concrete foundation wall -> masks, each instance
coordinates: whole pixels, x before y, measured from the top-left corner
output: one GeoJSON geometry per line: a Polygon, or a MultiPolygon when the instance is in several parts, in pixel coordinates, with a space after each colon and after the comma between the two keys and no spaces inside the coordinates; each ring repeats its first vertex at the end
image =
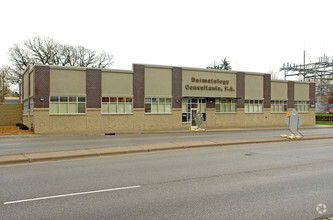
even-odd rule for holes
{"type": "Polygon", "coordinates": [[[13,125],[22,121],[22,104],[0,104],[0,126],[4,126],[13,125]]]}

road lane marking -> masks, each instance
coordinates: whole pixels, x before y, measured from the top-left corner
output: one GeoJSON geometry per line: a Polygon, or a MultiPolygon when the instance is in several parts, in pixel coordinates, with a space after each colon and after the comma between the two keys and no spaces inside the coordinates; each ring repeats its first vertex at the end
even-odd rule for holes
{"type": "Polygon", "coordinates": [[[14,201],[4,202],[4,205],[19,203],[34,201],[50,199],[65,197],[81,195],[98,193],[105,192],[123,190],[137,188],[142,187],[138,185],[136,186],[131,186],[125,187],[115,188],[100,190],[91,191],[75,193],[58,195],[52,196],[42,197],[29,199],[19,200],[14,201]]]}

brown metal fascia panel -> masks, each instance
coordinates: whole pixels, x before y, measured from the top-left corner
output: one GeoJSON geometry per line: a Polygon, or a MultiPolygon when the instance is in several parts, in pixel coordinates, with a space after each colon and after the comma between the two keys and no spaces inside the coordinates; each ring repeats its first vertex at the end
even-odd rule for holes
{"type": "Polygon", "coordinates": [[[309,86],[309,92],[310,104],[310,108],[315,108],[315,101],[316,103],[315,96],[315,83],[310,83],[309,86]]]}
{"type": "Polygon", "coordinates": [[[263,84],[264,88],[263,87],[264,95],[264,108],[270,108],[271,102],[271,75],[269,74],[264,74],[264,80],[263,84]]]}
{"type": "Polygon", "coordinates": [[[35,96],[34,105],[35,108],[49,108],[49,104],[50,84],[50,71],[49,66],[34,66],[34,74],[35,72],[34,79],[35,90],[34,95],[35,96]],[[42,98],[43,96],[44,100],[45,101],[40,101],[41,96],[42,98]]]}
{"type": "Polygon", "coordinates": [[[134,104],[133,105],[134,108],[144,108],[144,67],[145,69],[144,65],[140,65],[134,64],[133,67],[133,100],[134,104]]]}
{"type": "Polygon", "coordinates": [[[172,69],[172,107],[175,108],[181,108],[182,106],[182,68],[174,67],[172,69]]]}
{"type": "Polygon", "coordinates": [[[237,108],[244,108],[245,94],[245,73],[243,72],[237,72],[236,75],[237,78],[236,83],[236,89],[237,89],[236,93],[236,97],[240,97],[239,98],[237,101],[237,108]]]}
{"type": "Polygon", "coordinates": [[[87,69],[86,72],[86,88],[87,108],[101,108],[101,69],[87,69]]]}
{"type": "Polygon", "coordinates": [[[294,108],[294,84],[296,84],[292,81],[288,81],[288,108],[294,108]]]}

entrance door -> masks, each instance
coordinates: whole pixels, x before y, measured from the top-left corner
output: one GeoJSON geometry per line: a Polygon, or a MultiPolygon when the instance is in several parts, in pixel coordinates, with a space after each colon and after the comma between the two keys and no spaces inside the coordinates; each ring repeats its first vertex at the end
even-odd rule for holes
{"type": "Polygon", "coordinates": [[[196,108],[191,108],[191,117],[190,115],[191,119],[191,129],[197,129],[198,127],[197,122],[194,120],[197,113],[198,113],[198,109],[196,108]]]}

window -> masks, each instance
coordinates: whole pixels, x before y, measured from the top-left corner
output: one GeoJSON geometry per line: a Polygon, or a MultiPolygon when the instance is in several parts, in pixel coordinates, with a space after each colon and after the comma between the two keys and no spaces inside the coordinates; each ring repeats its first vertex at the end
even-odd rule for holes
{"type": "Polygon", "coordinates": [[[262,113],[263,111],[263,100],[245,100],[245,112],[248,113],[262,113]]]}
{"type": "Polygon", "coordinates": [[[82,114],[86,113],[86,97],[74,96],[51,96],[50,99],[50,113],[53,114],[82,114]]]}
{"type": "Polygon", "coordinates": [[[28,115],[29,101],[30,100],[26,100],[24,101],[23,102],[23,113],[24,115],[28,115]]]}
{"type": "Polygon", "coordinates": [[[145,113],[171,113],[172,109],[171,98],[145,98],[145,113]]]}
{"type": "Polygon", "coordinates": [[[133,113],[133,98],[131,97],[102,97],[102,113],[105,114],[129,114],[133,113]]]}
{"type": "Polygon", "coordinates": [[[309,110],[309,101],[295,101],[295,108],[297,112],[308,112],[309,110]]]}
{"type": "Polygon", "coordinates": [[[235,112],[236,112],[236,99],[224,99],[220,98],[215,100],[215,106],[216,112],[226,113],[235,112]]]}
{"type": "Polygon", "coordinates": [[[30,115],[33,115],[34,103],[34,98],[30,98],[30,115]]]}
{"type": "Polygon", "coordinates": [[[271,100],[271,112],[283,112],[283,113],[288,111],[288,101],[284,100],[271,100]]]}
{"type": "Polygon", "coordinates": [[[182,122],[191,122],[191,109],[198,109],[201,113],[203,116],[203,121],[206,121],[206,99],[202,98],[183,98],[182,101],[182,122]]]}

